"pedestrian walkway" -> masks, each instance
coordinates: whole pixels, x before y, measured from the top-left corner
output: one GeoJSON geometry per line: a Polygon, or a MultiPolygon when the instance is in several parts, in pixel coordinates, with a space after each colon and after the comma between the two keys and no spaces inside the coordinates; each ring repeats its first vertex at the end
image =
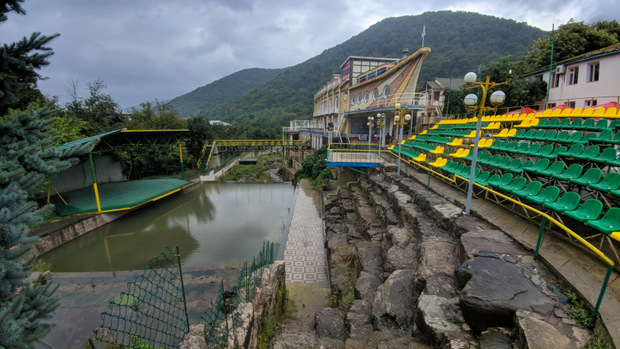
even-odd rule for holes
{"type": "MultiPolygon", "coordinates": [[[[587,252],[556,238],[551,234],[545,234],[539,256],[554,269],[582,295],[587,299],[592,306],[596,303],[600,293],[608,266],[587,252]]],[[[483,199],[473,198],[471,204],[471,211],[498,227],[510,235],[523,246],[533,251],[536,246],[540,227],[527,221],[499,205],[483,199]]],[[[614,343],[615,347],[620,348],[620,275],[615,270],[611,276],[599,313],[614,343]]],[[[406,172],[403,176],[412,176],[425,185],[429,184],[431,189],[446,198],[451,198],[465,207],[466,199],[466,193],[460,191],[448,184],[432,176],[430,182],[426,172],[421,172],[407,165],[406,172]]],[[[395,161],[391,157],[388,161],[395,161]]]]}
{"type": "Polygon", "coordinates": [[[297,190],[295,204],[283,256],[285,265],[287,283],[316,283],[325,287],[329,287],[327,278],[323,234],[323,225],[322,220],[319,214],[320,208],[318,204],[318,193],[312,190],[306,181],[302,181],[297,190]]]}

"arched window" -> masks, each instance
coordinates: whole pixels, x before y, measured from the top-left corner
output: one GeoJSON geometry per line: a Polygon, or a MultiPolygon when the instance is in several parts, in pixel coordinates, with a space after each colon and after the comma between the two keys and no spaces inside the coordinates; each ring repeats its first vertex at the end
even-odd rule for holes
{"type": "Polygon", "coordinates": [[[389,85],[387,85],[384,87],[383,94],[383,98],[387,99],[390,94],[390,90],[389,85]]]}
{"type": "Polygon", "coordinates": [[[377,101],[377,100],[379,97],[379,92],[378,88],[375,88],[373,92],[373,101],[377,101]]]}
{"type": "Polygon", "coordinates": [[[362,100],[362,96],[361,91],[359,94],[358,92],[357,99],[357,104],[360,104],[362,100]]]}
{"type": "Polygon", "coordinates": [[[369,99],[369,93],[367,90],[364,95],[364,102],[367,103],[369,99]]]}

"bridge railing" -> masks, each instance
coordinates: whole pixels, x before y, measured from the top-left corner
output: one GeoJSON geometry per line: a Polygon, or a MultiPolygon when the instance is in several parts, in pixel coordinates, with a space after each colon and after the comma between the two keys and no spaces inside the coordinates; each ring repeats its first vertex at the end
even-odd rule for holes
{"type": "Polygon", "coordinates": [[[376,163],[381,161],[381,148],[378,144],[358,143],[332,143],[328,146],[327,153],[327,162],[352,163],[376,163]]]}

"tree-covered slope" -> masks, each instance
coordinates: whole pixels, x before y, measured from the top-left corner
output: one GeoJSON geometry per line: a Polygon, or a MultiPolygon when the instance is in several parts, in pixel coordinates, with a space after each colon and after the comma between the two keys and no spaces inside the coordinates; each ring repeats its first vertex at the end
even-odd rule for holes
{"type": "Polygon", "coordinates": [[[255,87],[263,84],[272,79],[283,71],[283,69],[274,69],[253,68],[242,70],[206,85],[198,88],[186,94],[177,97],[170,101],[172,105],[178,112],[180,117],[186,117],[198,114],[199,112],[212,105],[225,103],[231,100],[241,96],[255,87]]]}
{"type": "Polygon", "coordinates": [[[441,12],[429,12],[419,15],[384,19],[352,38],[304,62],[286,69],[273,79],[251,90],[236,100],[232,100],[226,103],[208,106],[200,113],[206,117],[237,123],[245,123],[256,121],[268,127],[282,125],[291,119],[309,118],[312,114],[314,93],[334,75],[340,73],[340,66],[348,56],[400,57],[404,48],[409,48],[410,53],[421,46],[422,27],[426,25],[425,45],[431,47],[432,51],[422,68],[420,82],[438,77],[462,77],[467,71],[476,70],[481,66],[506,55],[511,55],[517,59],[523,58],[535,40],[545,35],[544,31],[526,24],[507,19],[467,12],[439,11],[441,12]]]}

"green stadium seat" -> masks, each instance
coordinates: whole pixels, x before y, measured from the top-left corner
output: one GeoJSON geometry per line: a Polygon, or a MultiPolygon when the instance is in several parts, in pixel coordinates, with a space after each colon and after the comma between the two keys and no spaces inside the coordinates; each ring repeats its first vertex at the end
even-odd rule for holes
{"type": "Polygon", "coordinates": [[[602,171],[599,169],[594,167],[587,170],[586,171],[581,177],[577,178],[573,178],[569,179],[570,182],[576,184],[583,186],[588,186],[591,184],[599,183],[601,180],[602,175],[602,171]]]}
{"type": "Polygon", "coordinates": [[[599,135],[595,133],[586,133],[583,138],[580,142],[581,143],[587,143],[592,139],[597,137],[599,135]]]}
{"type": "Polygon", "coordinates": [[[507,173],[496,179],[494,178],[489,178],[488,183],[490,185],[497,188],[497,187],[501,187],[503,185],[508,185],[512,181],[514,177],[512,173],[507,173]]]}
{"type": "Polygon", "coordinates": [[[480,172],[479,175],[475,176],[474,181],[475,182],[484,185],[486,185],[486,183],[490,176],[490,172],[488,171],[482,171],[484,172],[480,172]]]}
{"type": "Polygon", "coordinates": [[[517,141],[513,141],[504,149],[503,150],[507,152],[513,152],[518,148],[519,144],[519,142],[517,141]]]}
{"type": "Polygon", "coordinates": [[[498,182],[501,178],[500,174],[492,174],[485,183],[479,183],[486,186],[487,186],[491,183],[489,182],[494,182],[494,183],[498,182]]]}
{"type": "Polygon", "coordinates": [[[570,181],[568,180],[572,179],[580,177],[583,171],[583,166],[579,164],[571,164],[565,171],[561,173],[553,174],[552,177],[561,180],[570,181]]]}
{"type": "Polygon", "coordinates": [[[512,138],[519,139],[524,135],[526,134],[526,130],[524,129],[519,129],[516,134],[512,136],[508,136],[508,138],[512,138]]]}
{"type": "Polygon", "coordinates": [[[524,163],[523,168],[523,170],[530,172],[538,173],[538,171],[544,171],[548,167],[550,162],[549,159],[544,158],[540,158],[536,163],[531,166],[526,166],[524,163]]]}
{"type": "Polygon", "coordinates": [[[545,118],[546,119],[541,119],[537,125],[532,127],[539,128],[546,128],[549,123],[550,120],[554,120],[553,119],[545,118]]]}
{"type": "Polygon", "coordinates": [[[603,118],[597,121],[596,124],[592,129],[592,130],[596,130],[600,131],[608,128],[609,125],[608,120],[603,118]]]}
{"type": "Polygon", "coordinates": [[[500,154],[496,154],[491,157],[488,162],[486,160],[484,164],[486,165],[497,164],[501,158],[501,156],[500,154]]]}
{"type": "Polygon", "coordinates": [[[594,228],[607,235],[620,230],[620,207],[613,207],[606,212],[601,219],[587,221],[586,224],[587,225],[594,228]]]}
{"type": "Polygon", "coordinates": [[[539,157],[543,157],[549,159],[553,159],[557,158],[558,154],[559,153],[567,151],[567,147],[565,146],[559,146],[554,149],[553,150],[553,145],[548,144],[550,145],[545,145],[535,156],[539,157]],[[551,146],[551,151],[549,154],[549,149],[546,147],[551,146]]]}
{"type": "Polygon", "coordinates": [[[608,127],[608,129],[612,129],[610,130],[615,131],[615,128],[620,127],[620,119],[616,119],[612,120],[608,127]]]}
{"type": "MultiPolygon", "coordinates": [[[[537,130],[535,129],[529,129],[527,132],[520,137],[517,138],[524,139],[530,139],[536,134],[537,130]]],[[[539,130],[542,131],[544,132],[544,130],[539,130]]]]}
{"type": "Polygon", "coordinates": [[[572,211],[576,209],[579,205],[581,198],[579,194],[575,192],[567,192],[555,202],[549,202],[543,203],[543,207],[544,206],[553,210],[557,212],[562,213],[566,211],[572,211]]]}
{"type": "Polygon", "coordinates": [[[540,143],[534,143],[526,150],[521,154],[529,155],[533,155],[537,153],[541,148],[542,147],[540,143]]]}
{"type": "Polygon", "coordinates": [[[575,129],[587,130],[591,128],[595,127],[595,120],[592,118],[588,118],[582,123],[583,124],[575,129]]]}
{"type": "Polygon", "coordinates": [[[551,118],[549,122],[546,126],[546,128],[557,128],[560,122],[560,119],[556,118],[551,118]]]}
{"type": "Polygon", "coordinates": [[[566,129],[564,128],[570,127],[571,123],[571,119],[569,118],[563,118],[558,125],[559,126],[556,128],[562,129],[566,129]]]}
{"type": "Polygon", "coordinates": [[[613,147],[609,147],[604,149],[603,150],[597,157],[589,159],[593,161],[606,164],[610,161],[614,161],[617,157],[617,152],[615,148],[613,147]]]}
{"type": "Polygon", "coordinates": [[[600,152],[600,147],[597,145],[591,145],[593,146],[589,146],[580,154],[576,154],[572,156],[575,158],[585,160],[589,160],[598,156],[600,152]]]}
{"type": "Polygon", "coordinates": [[[506,170],[517,173],[521,173],[523,170],[522,171],[523,162],[521,158],[516,158],[512,160],[509,165],[504,168],[504,170],[506,170]]]}
{"type": "Polygon", "coordinates": [[[549,130],[545,135],[539,138],[534,138],[534,140],[541,141],[553,141],[553,139],[557,136],[558,132],[557,130],[549,130]]]}
{"type": "Polygon", "coordinates": [[[506,146],[510,143],[509,142],[508,140],[504,141],[494,141],[492,145],[488,147],[488,149],[495,150],[500,150],[503,145],[507,145],[506,146]]]}
{"type": "Polygon", "coordinates": [[[451,174],[451,170],[457,166],[458,166],[458,162],[457,162],[450,160],[446,163],[446,165],[442,167],[441,168],[441,169],[447,172],[450,172],[451,174]]]}
{"type": "Polygon", "coordinates": [[[503,169],[504,167],[509,165],[512,158],[509,156],[503,156],[498,163],[491,163],[490,165],[498,168],[503,169]]]}
{"type": "Polygon", "coordinates": [[[565,130],[560,132],[555,136],[555,138],[551,140],[548,141],[557,142],[563,142],[570,138],[570,132],[565,130]]]}
{"type": "Polygon", "coordinates": [[[492,157],[494,155],[489,152],[484,152],[483,155],[478,158],[477,157],[477,162],[484,165],[485,164],[486,164],[492,157]]]}
{"type": "Polygon", "coordinates": [[[525,188],[517,190],[513,190],[512,193],[513,194],[522,198],[527,198],[532,197],[538,195],[541,191],[542,187],[542,183],[539,181],[532,181],[527,184],[525,188]]]}
{"type": "Polygon", "coordinates": [[[542,140],[546,133],[546,131],[544,130],[538,130],[538,131],[534,133],[535,134],[527,138],[524,137],[524,139],[533,140],[542,140]]]}
{"type": "Polygon", "coordinates": [[[558,153],[559,156],[570,157],[575,157],[575,155],[580,155],[584,150],[584,145],[580,143],[576,144],[573,144],[567,151],[561,152],[558,153]]]}
{"type": "Polygon", "coordinates": [[[575,118],[568,127],[563,127],[566,129],[579,129],[583,124],[583,119],[579,118],[575,118]]]}
{"type": "Polygon", "coordinates": [[[518,145],[518,147],[512,152],[516,153],[520,153],[520,154],[524,153],[529,149],[530,145],[530,144],[526,142],[523,142],[518,145]]]}
{"type": "Polygon", "coordinates": [[[620,197],[620,189],[616,189],[615,190],[611,190],[608,192],[615,196],[620,197]]]}
{"type": "Polygon", "coordinates": [[[566,165],[563,161],[559,160],[552,163],[547,169],[543,170],[538,170],[537,173],[541,175],[548,176],[553,176],[554,174],[558,174],[563,172],[566,167],[566,165]]]}
{"type": "Polygon", "coordinates": [[[563,214],[576,220],[583,223],[589,220],[593,220],[598,219],[602,211],[603,205],[600,200],[592,199],[587,199],[578,209],[570,211],[565,211],[563,214]]]}
{"type": "Polygon", "coordinates": [[[518,190],[523,189],[526,185],[528,180],[524,177],[515,177],[509,184],[501,185],[500,184],[499,188],[507,192],[513,192],[514,190],[518,190]]]}
{"type": "Polygon", "coordinates": [[[535,166],[535,162],[532,160],[525,160],[527,161],[523,161],[519,172],[521,172],[527,168],[531,168],[535,166]]]}
{"type": "Polygon", "coordinates": [[[557,201],[560,193],[560,189],[556,186],[546,186],[538,195],[534,196],[528,196],[527,199],[535,203],[542,205],[546,203],[551,203],[557,201]]]}
{"type": "Polygon", "coordinates": [[[580,143],[583,138],[583,132],[579,131],[575,131],[577,132],[572,133],[569,138],[564,142],[568,143],[580,143]]]}
{"type": "Polygon", "coordinates": [[[612,190],[616,190],[620,188],[620,173],[611,172],[606,174],[602,181],[598,183],[594,183],[587,185],[591,188],[603,192],[609,192],[612,190]]]}
{"type": "Polygon", "coordinates": [[[614,135],[611,140],[610,140],[606,143],[619,144],[620,144],[620,131],[616,132],[615,131],[614,135]]]}
{"type": "Polygon", "coordinates": [[[605,129],[601,131],[597,137],[591,139],[590,141],[593,142],[601,142],[606,143],[610,141],[612,139],[613,135],[613,131],[610,129],[605,129]]]}
{"type": "MultiPolygon", "coordinates": [[[[456,172],[455,174],[460,176],[463,177],[469,178],[469,177],[471,174],[471,166],[465,166],[460,172],[456,172]]],[[[481,169],[480,168],[476,168],[474,172],[474,178],[477,176],[481,173],[481,169]]]]}

